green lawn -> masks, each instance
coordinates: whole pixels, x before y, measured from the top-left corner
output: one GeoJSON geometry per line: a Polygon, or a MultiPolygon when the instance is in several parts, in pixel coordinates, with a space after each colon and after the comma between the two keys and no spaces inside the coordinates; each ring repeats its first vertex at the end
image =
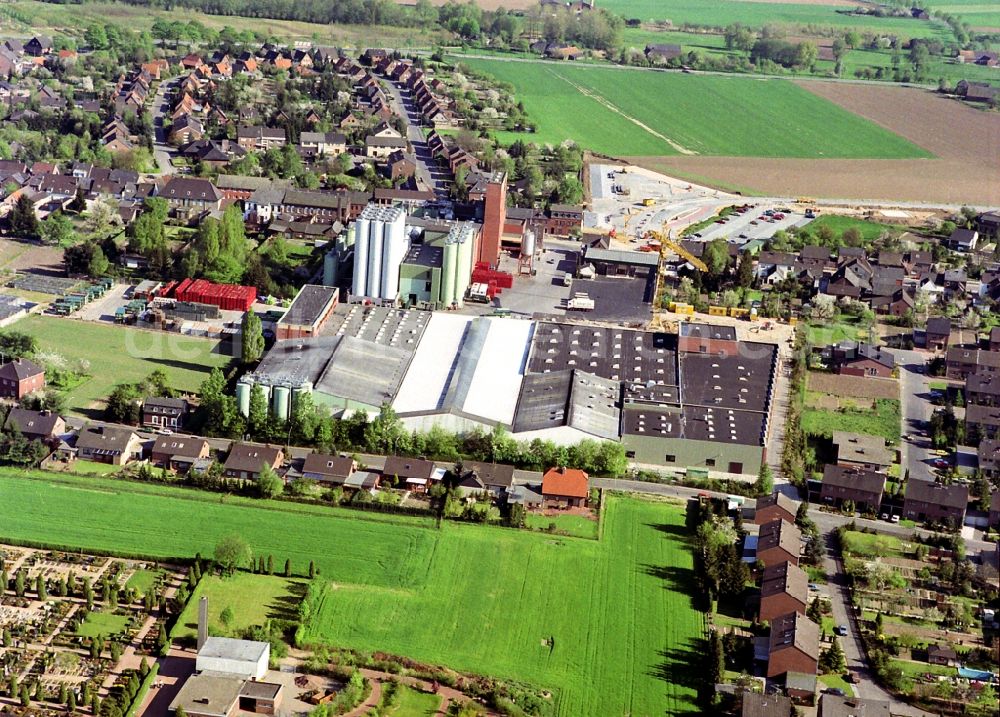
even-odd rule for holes
{"type": "Polygon", "coordinates": [[[512,84],[538,130],[534,134],[499,132],[500,139],[506,143],[519,139],[556,144],[569,138],[592,150],[613,155],[674,155],[687,152],[710,155],[823,158],[904,158],[929,156],[925,151],[906,140],[785,80],[730,76],[692,75],[547,62],[522,62],[461,58],[463,64],[512,84]]]}
{"type": "Polygon", "coordinates": [[[811,322],[806,326],[807,340],[812,346],[824,346],[834,343],[839,343],[846,340],[852,341],[867,340],[869,335],[868,329],[858,324],[832,320],[824,323],[811,322]]]}
{"type": "Polygon", "coordinates": [[[410,687],[402,686],[398,689],[398,699],[395,707],[385,713],[389,717],[434,717],[440,707],[442,698],[438,695],[420,692],[410,687]]]}
{"type": "Polygon", "coordinates": [[[445,523],[421,589],[393,590],[362,584],[338,584],[320,592],[305,632],[306,641],[322,641],[363,650],[383,650],[461,669],[531,682],[555,691],[559,716],[654,715],[695,713],[693,683],[702,617],[691,605],[692,564],[682,506],[652,503],[615,496],[607,501],[602,542],[558,539],[523,532],[486,530],[476,526],[445,523]]]}
{"type": "Polygon", "coordinates": [[[156,582],[159,577],[165,574],[165,571],[157,569],[155,570],[139,569],[132,574],[126,584],[126,587],[135,589],[140,595],[144,595],[156,582]]]}
{"type": "Polygon", "coordinates": [[[807,229],[812,234],[816,236],[822,227],[827,227],[837,236],[841,235],[848,229],[853,228],[859,231],[865,244],[873,242],[881,236],[883,232],[894,230],[898,231],[898,227],[880,223],[866,221],[846,216],[832,215],[821,215],[807,225],[807,229]]]}
{"type": "Polygon", "coordinates": [[[829,688],[838,688],[844,691],[845,695],[852,696],[855,694],[853,686],[845,680],[842,675],[834,674],[823,674],[818,677],[821,684],[829,688]]]}
{"type": "Polygon", "coordinates": [[[121,466],[85,460],[76,460],[72,465],[72,470],[77,473],[106,476],[116,473],[121,470],[121,466]]]}
{"type": "Polygon", "coordinates": [[[197,615],[199,598],[203,596],[209,598],[209,633],[213,635],[236,636],[246,627],[263,624],[269,619],[296,620],[296,608],[305,589],[304,580],[247,573],[238,573],[232,577],[204,576],[177,622],[172,634],[173,638],[194,637],[197,632],[197,615]],[[233,619],[227,627],[220,619],[220,615],[227,607],[232,611],[233,619]]]}
{"type": "Polygon", "coordinates": [[[106,324],[54,317],[33,315],[15,323],[10,329],[34,335],[42,352],[59,354],[70,361],[84,359],[90,362],[90,378],[66,394],[68,409],[76,412],[100,406],[116,383],[142,380],[158,368],[165,371],[173,388],[185,391],[196,391],[211,367],[227,367],[232,358],[212,352],[217,342],[161,332],[142,331],[106,324]]]}
{"type": "Polygon", "coordinates": [[[890,399],[875,399],[875,410],[860,403],[857,408],[837,411],[823,410],[808,407],[803,410],[801,421],[802,430],[808,435],[831,437],[834,431],[842,431],[881,436],[891,443],[898,443],[900,436],[900,401],[890,399]]]}
{"type": "Polygon", "coordinates": [[[106,637],[122,633],[128,621],[127,616],[108,612],[90,612],[85,620],[77,630],[76,635],[83,637],[95,637],[99,635],[106,637]]]}
{"type": "Polygon", "coordinates": [[[842,538],[844,551],[859,557],[872,557],[890,555],[903,556],[903,544],[900,538],[892,535],[865,533],[854,531],[847,531],[842,538]]]}
{"type": "Polygon", "coordinates": [[[586,517],[575,515],[566,515],[548,516],[537,514],[526,514],[526,526],[534,530],[548,531],[550,524],[555,524],[555,533],[586,538],[596,538],[598,531],[598,521],[586,517]]]}
{"type": "Polygon", "coordinates": [[[845,14],[852,9],[841,6],[803,3],[765,2],[747,2],[739,0],[713,0],[709,3],[702,0],[606,0],[600,6],[614,13],[643,20],[670,20],[676,27],[685,23],[723,27],[735,21],[755,28],[767,24],[822,25],[897,34],[908,37],[938,36],[951,38],[940,24],[907,18],[880,18],[845,14]]]}

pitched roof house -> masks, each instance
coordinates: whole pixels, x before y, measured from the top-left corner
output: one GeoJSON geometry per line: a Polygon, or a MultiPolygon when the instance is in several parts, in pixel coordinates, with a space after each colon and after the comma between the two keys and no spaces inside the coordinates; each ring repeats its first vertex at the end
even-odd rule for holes
{"type": "Polygon", "coordinates": [[[116,465],[124,465],[141,456],[142,448],[138,435],[130,429],[110,426],[98,426],[88,425],[79,432],[76,443],[77,454],[79,458],[116,465]]]}
{"type": "Polygon", "coordinates": [[[770,626],[769,655],[766,676],[770,678],[793,672],[816,674],[819,655],[819,631],[818,626],[802,614],[794,612],[773,619],[770,626]]]}
{"type": "Polygon", "coordinates": [[[756,508],[754,516],[754,524],[759,525],[772,522],[776,519],[794,523],[797,511],[797,506],[793,500],[782,493],[775,492],[770,495],[761,497],[756,500],[756,508]]]}
{"type": "Polygon", "coordinates": [[[282,449],[274,446],[243,443],[234,443],[224,465],[224,472],[225,476],[247,480],[256,480],[260,477],[260,473],[265,465],[275,470],[281,466],[284,460],[284,453],[282,449]]]}
{"type": "Polygon", "coordinates": [[[564,467],[550,468],[543,476],[542,487],[543,502],[546,507],[581,507],[587,505],[589,494],[589,476],[585,471],[564,467]]]}
{"type": "Polygon", "coordinates": [[[793,524],[780,519],[776,519],[759,527],[756,558],[758,562],[766,566],[779,564],[786,561],[798,566],[801,547],[801,531],[793,524]]]}
{"type": "Polygon", "coordinates": [[[0,368],[0,396],[19,399],[29,394],[45,388],[45,373],[43,368],[29,360],[18,358],[3,364],[0,368]]]}
{"type": "Polygon", "coordinates": [[[963,524],[970,494],[966,485],[956,484],[945,486],[932,481],[910,479],[907,483],[903,508],[903,516],[907,519],[920,521],[929,520],[949,520],[958,525],[963,524]]]}
{"type": "Polygon", "coordinates": [[[759,620],[768,622],[782,615],[794,612],[805,614],[808,601],[808,577],[802,569],[791,563],[786,562],[766,566],[762,574],[759,620]]]}
{"type": "Polygon", "coordinates": [[[194,463],[209,457],[210,453],[210,445],[206,439],[190,436],[183,436],[161,435],[156,440],[151,452],[151,462],[166,469],[184,472],[189,470],[194,463]]]}
{"type": "Polygon", "coordinates": [[[880,507],[886,481],[884,474],[861,468],[827,465],[824,472],[820,495],[822,501],[840,506],[846,501],[851,501],[860,510],[876,511],[880,507]]]}
{"type": "Polygon", "coordinates": [[[310,453],[305,459],[302,468],[302,473],[305,478],[321,482],[342,485],[358,468],[358,464],[352,457],[319,453],[310,453]]]}
{"type": "Polygon", "coordinates": [[[30,440],[36,440],[47,441],[57,437],[66,431],[64,419],[59,415],[50,411],[37,411],[21,408],[16,406],[11,408],[4,424],[5,428],[17,427],[24,436],[30,440]]]}

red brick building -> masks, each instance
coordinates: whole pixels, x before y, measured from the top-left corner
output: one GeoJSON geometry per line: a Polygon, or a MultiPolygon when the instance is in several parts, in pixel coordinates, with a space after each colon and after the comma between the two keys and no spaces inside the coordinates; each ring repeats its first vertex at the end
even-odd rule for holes
{"type": "Polygon", "coordinates": [[[507,178],[505,172],[496,172],[487,185],[485,194],[482,236],[478,261],[486,263],[493,267],[497,266],[501,251],[501,243],[506,217],[507,178]]]}
{"type": "Polygon", "coordinates": [[[19,399],[28,394],[41,390],[45,387],[45,380],[44,369],[26,359],[16,359],[0,366],[0,396],[5,397],[19,399]]]}
{"type": "Polygon", "coordinates": [[[758,498],[756,502],[756,508],[753,521],[757,525],[762,525],[777,520],[783,520],[790,523],[794,523],[797,511],[797,506],[793,500],[781,493],[776,492],[771,495],[758,498]]]}
{"type": "Polygon", "coordinates": [[[819,633],[818,626],[803,615],[794,612],[772,619],[769,641],[769,656],[766,674],[768,678],[780,676],[790,672],[809,674],[816,674],[819,655],[819,633]]]}
{"type": "Polygon", "coordinates": [[[760,526],[758,537],[756,560],[766,566],[789,562],[797,566],[801,547],[801,532],[794,524],[778,519],[760,526]]]}
{"type": "Polygon", "coordinates": [[[582,470],[560,467],[550,469],[543,475],[542,489],[543,503],[544,507],[582,507],[587,505],[589,490],[588,474],[582,470]]]}
{"type": "Polygon", "coordinates": [[[795,613],[805,614],[808,602],[808,577],[802,569],[787,562],[765,567],[762,577],[759,617],[760,621],[771,621],[780,616],[795,613]]]}

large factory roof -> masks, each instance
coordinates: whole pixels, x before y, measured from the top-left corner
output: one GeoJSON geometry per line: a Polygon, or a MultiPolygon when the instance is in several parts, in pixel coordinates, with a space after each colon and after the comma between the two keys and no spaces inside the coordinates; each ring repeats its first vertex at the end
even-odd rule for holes
{"type": "Polygon", "coordinates": [[[377,344],[343,335],[322,375],[316,383],[315,388],[318,392],[374,406],[394,400],[413,353],[406,349],[377,344]]]}
{"type": "Polygon", "coordinates": [[[610,380],[671,385],[677,385],[677,336],[672,334],[570,324],[542,322],[537,325],[529,367],[531,373],[542,373],[576,368],[610,380]]]}
{"type": "Polygon", "coordinates": [[[661,438],[675,438],[759,446],[763,444],[765,425],[765,414],[753,411],[701,406],[685,406],[681,409],[650,406],[634,406],[625,408],[623,418],[623,434],[661,438]]]}
{"type": "Polygon", "coordinates": [[[722,406],[762,412],[767,409],[769,389],[776,349],[772,344],[741,343],[739,355],[723,356],[711,354],[683,353],[679,360],[682,398],[685,405],[722,406]]]}
{"type": "Polygon", "coordinates": [[[518,402],[513,428],[514,432],[536,431],[567,426],[599,438],[617,440],[619,435],[620,413],[619,405],[621,389],[620,383],[577,370],[567,370],[543,374],[534,374],[525,377],[518,402]]]}
{"type": "Polygon", "coordinates": [[[305,285],[301,289],[287,310],[278,323],[284,325],[292,325],[313,326],[320,321],[332,302],[336,301],[338,294],[338,288],[317,285],[305,285]]]}
{"type": "Polygon", "coordinates": [[[329,321],[322,331],[322,335],[340,335],[351,336],[380,344],[415,350],[422,334],[432,315],[430,312],[355,304],[340,304],[333,312],[329,321]]]}
{"type": "Polygon", "coordinates": [[[423,337],[394,403],[394,407],[398,413],[437,411],[454,411],[510,425],[513,420],[533,327],[533,322],[510,319],[477,318],[436,312],[425,330],[423,337]]]}

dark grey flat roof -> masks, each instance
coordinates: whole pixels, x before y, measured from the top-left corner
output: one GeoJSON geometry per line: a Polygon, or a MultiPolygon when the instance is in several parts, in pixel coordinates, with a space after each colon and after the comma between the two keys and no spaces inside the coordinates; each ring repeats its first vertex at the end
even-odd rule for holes
{"type": "Polygon", "coordinates": [[[328,309],[331,303],[337,298],[338,288],[315,285],[304,285],[283,316],[279,319],[278,324],[287,324],[307,326],[314,326],[328,309]]]}

